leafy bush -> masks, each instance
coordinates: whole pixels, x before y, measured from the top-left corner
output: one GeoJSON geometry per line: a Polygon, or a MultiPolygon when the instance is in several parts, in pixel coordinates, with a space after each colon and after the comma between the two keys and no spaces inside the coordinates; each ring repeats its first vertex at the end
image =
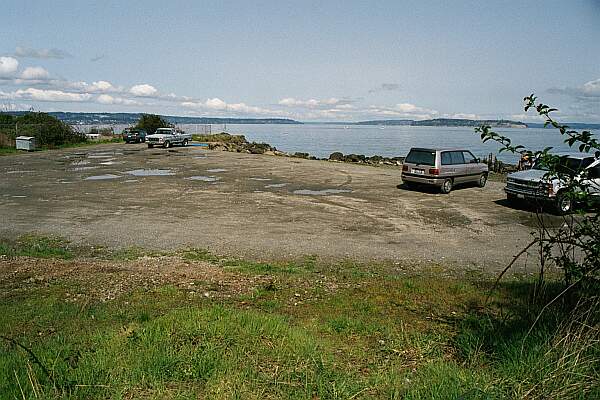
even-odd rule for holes
{"type": "MultiPolygon", "coordinates": [[[[588,171],[580,167],[576,170],[566,167],[565,157],[552,152],[552,146],[538,151],[532,151],[521,145],[514,145],[510,139],[492,131],[490,126],[483,126],[475,129],[484,142],[492,140],[501,144],[501,151],[506,151],[530,157],[547,170],[544,180],[558,179],[566,185],[562,195],[584,205],[585,209],[580,209],[577,216],[566,216],[564,223],[557,228],[551,228],[543,225],[543,217],[539,219],[542,224],[533,242],[527,246],[539,245],[541,258],[540,278],[543,278],[544,270],[548,262],[552,262],[564,271],[564,279],[567,286],[565,292],[574,287],[596,283],[600,266],[600,222],[596,200],[590,190],[590,180],[580,178],[587,178],[588,171]]],[[[565,143],[585,153],[594,153],[595,157],[600,157],[600,144],[590,131],[575,131],[567,125],[561,124],[552,118],[551,113],[558,110],[541,103],[536,103],[537,99],[533,94],[524,98],[526,112],[533,108],[545,121],[545,126],[550,126],[558,130],[564,138],[565,143]]]]}
{"type": "Polygon", "coordinates": [[[72,144],[81,143],[86,141],[85,135],[77,131],[71,126],[46,113],[40,112],[31,112],[17,116],[6,114],[0,114],[0,123],[2,127],[0,133],[13,140],[18,136],[22,135],[35,137],[40,146],[49,148],[72,144]]]}

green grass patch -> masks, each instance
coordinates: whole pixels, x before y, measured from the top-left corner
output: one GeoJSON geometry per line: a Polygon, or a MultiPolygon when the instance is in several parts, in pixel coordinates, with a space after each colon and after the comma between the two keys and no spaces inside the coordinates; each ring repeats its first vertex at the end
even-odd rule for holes
{"type": "Polygon", "coordinates": [[[59,237],[55,237],[32,234],[28,234],[20,237],[15,241],[0,240],[0,255],[13,257],[18,256],[24,256],[40,258],[51,258],[70,259],[74,257],[73,250],[69,247],[69,242],[59,237]]]}
{"type": "MultiPolygon", "coordinates": [[[[598,303],[584,305],[574,310],[565,302],[557,302],[544,312],[530,332],[542,306],[562,288],[558,283],[551,283],[532,294],[536,283],[527,278],[508,278],[487,300],[492,281],[484,277],[441,277],[434,272],[401,276],[387,265],[361,265],[349,262],[329,265],[311,257],[293,262],[256,262],[220,258],[203,249],[189,249],[170,254],[191,261],[209,262],[228,271],[225,284],[247,283],[231,296],[207,297],[194,295],[174,284],[129,291],[112,301],[79,301],[72,294],[86,291],[80,281],[70,281],[68,277],[45,283],[19,286],[18,290],[0,290],[0,335],[11,340],[0,339],[0,398],[60,398],[83,399],[127,398],[306,399],[410,399],[599,398],[600,332],[598,303]],[[33,359],[17,342],[36,354],[33,359]]],[[[68,248],[68,244],[35,237],[18,239],[9,248],[32,249],[68,248]]],[[[144,249],[129,249],[108,258],[121,263],[148,254],[144,249]]],[[[0,288],[14,288],[12,284],[0,282],[0,288]]],[[[51,250],[38,250],[42,256],[51,250]]],[[[197,282],[198,287],[212,283],[197,282]]]]}

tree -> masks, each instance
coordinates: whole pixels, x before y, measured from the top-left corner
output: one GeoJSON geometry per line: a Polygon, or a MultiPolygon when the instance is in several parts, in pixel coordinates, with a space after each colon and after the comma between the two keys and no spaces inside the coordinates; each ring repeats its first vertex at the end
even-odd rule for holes
{"type": "Polygon", "coordinates": [[[174,126],[159,115],[151,114],[142,114],[140,118],[134,128],[145,130],[148,134],[152,134],[159,128],[170,128],[174,126]]]}
{"type": "MultiPolygon", "coordinates": [[[[533,241],[518,255],[524,254],[526,250],[536,245],[540,248],[540,282],[543,278],[544,269],[548,262],[552,262],[563,270],[566,287],[562,294],[577,286],[581,287],[598,282],[598,273],[600,269],[600,227],[599,208],[590,190],[590,180],[586,179],[588,170],[565,170],[565,158],[554,154],[551,147],[536,151],[532,151],[521,145],[514,145],[510,138],[492,131],[490,126],[485,125],[475,129],[483,141],[493,140],[501,144],[501,150],[531,157],[548,170],[544,178],[548,180],[559,179],[566,184],[564,195],[577,202],[584,205],[584,209],[578,210],[577,215],[564,216],[564,223],[555,228],[544,226],[544,218],[537,218],[542,223],[533,241]]],[[[537,102],[537,98],[533,94],[524,98],[526,112],[533,108],[545,121],[544,127],[550,126],[558,130],[564,138],[565,143],[581,152],[592,153],[596,158],[600,157],[600,143],[590,131],[577,131],[554,120],[551,114],[558,110],[537,102]]],[[[510,263],[498,279],[511,267],[510,263]]]]}
{"type": "Polygon", "coordinates": [[[8,114],[0,114],[0,122],[3,128],[1,132],[14,140],[16,136],[22,135],[35,137],[40,146],[49,147],[54,147],[69,144],[84,142],[86,141],[86,137],[71,126],[46,113],[40,112],[29,112],[16,116],[8,114]]]}

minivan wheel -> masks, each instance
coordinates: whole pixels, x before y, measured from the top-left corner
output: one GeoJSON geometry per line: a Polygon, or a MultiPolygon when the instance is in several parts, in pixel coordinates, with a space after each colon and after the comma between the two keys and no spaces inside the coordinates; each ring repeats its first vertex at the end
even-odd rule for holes
{"type": "Polygon", "coordinates": [[[477,184],[479,185],[477,186],[481,188],[485,187],[487,180],[487,175],[483,173],[479,176],[479,178],[477,184]]]}
{"type": "Polygon", "coordinates": [[[448,178],[443,183],[440,189],[442,193],[447,194],[451,192],[453,186],[453,182],[452,180],[448,178]]]}
{"type": "Polygon", "coordinates": [[[573,204],[572,199],[563,193],[558,193],[558,194],[555,201],[555,208],[558,214],[563,215],[570,213],[572,210],[573,204]]]}

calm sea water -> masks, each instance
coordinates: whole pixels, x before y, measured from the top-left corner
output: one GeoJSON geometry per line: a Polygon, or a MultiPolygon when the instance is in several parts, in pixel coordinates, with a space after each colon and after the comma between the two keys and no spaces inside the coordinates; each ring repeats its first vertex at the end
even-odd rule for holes
{"type": "MultiPolygon", "coordinates": [[[[305,152],[320,158],[325,158],[337,151],[347,154],[363,154],[367,156],[378,155],[391,157],[396,156],[405,156],[411,147],[422,147],[435,146],[468,148],[477,156],[482,157],[492,153],[497,154],[498,158],[506,162],[516,162],[517,157],[507,153],[498,153],[499,146],[493,142],[482,143],[479,136],[475,134],[473,128],[461,127],[361,126],[347,126],[310,124],[306,125],[279,125],[275,124],[253,125],[236,125],[228,124],[226,129],[229,134],[244,134],[249,141],[266,142],[282,151],[291,152],[305,152]]],[[[535,129],[502,128],[495,131],[511,138],[514,144],[522,144],[532,150],[540,150],[551,145],[557,150],[568,150],[557,131],[549,129],[535,129]]],[[[202,132],[203,125],[181,125],[184,130],[191,133],[202,132]]],[[[220,132],[225,128],[221,125],[212,125],[212,133],[220,132]]],[[[115,132],[120,132],[125,126],[115,126],[115,132]]]]}

